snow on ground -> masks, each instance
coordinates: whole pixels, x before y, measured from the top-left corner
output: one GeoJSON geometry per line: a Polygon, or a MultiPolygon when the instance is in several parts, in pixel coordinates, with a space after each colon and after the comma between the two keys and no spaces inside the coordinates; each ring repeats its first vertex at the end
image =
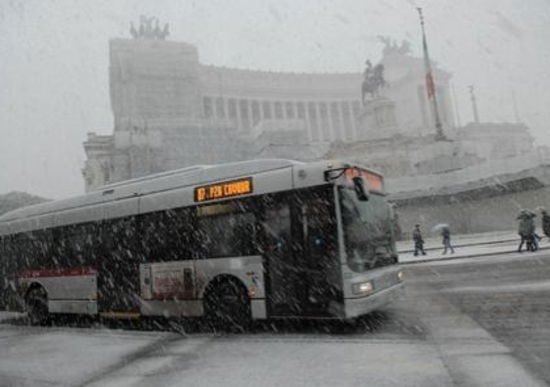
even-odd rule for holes
{"type": "Polygon", "coordinates": [[[545,291],[550,290],[550,280],[544,280],[546,281],[526,282],[521,282],[502,284],[489,284],[482,286],[467,286],[450,289],[449,292],[473,292],[477,293],[482,292],[492,292],[496,293],[513,292],[545,291]]]}
{"type": "MultiPolygon", "coordinates": [[[[289,386],[442,386],[461,385],[538,386],[543,384],[531,375],[514,357],[510,350],[496,340],[473,320],[439,296],[430,294],[419,300],[412,292],[400,307],[417,317],[428,330],[427,339],[388,338],[374,333],[367,337],[362,335],[294,334],[254,334],[221,336],[202,334],[184,336],[167,332],[147,332],[100,329],[40,328],[0,324],[0,386],[105,386],[110,387],[145,386],[289,386]]],[[[480,286],[455,287],[453,291],[467,292],[520,290],[533,291],[550,289],[550,280],[541,280],[536,282],[494,283],[480,286]]],[[[495,255],[425,263],[431,265],[452,265],[467,262],[471,264],[526,259],[540,259],[547,251],[534,253],[495,255]]],[[[461,250],[496,254],[501,248],[516,248],[516,243],[505,242],[500,244],[464,246],[461,250]]],[[[20,315],[0,311],[0,322],[20,315]]],[[[454,257],[461,257],[458,250],[454,257]]]]}
{"type": "Polygon", "coordinates": [[[227,387],[258,386],[404,386],[444,386],[452,384],[435,348],[420,342],[400,342],[369,340],[325,340],[321,337],[304,341],[287,337],[279,340],[264,340],[260,337],[235,337],[230,338],[194,339],[176,341],[162,350],[142,360],[136,365],[132,364],[109,376],[108,380],[100,380],[92,386],[181,386],[183,379],[188,386],[223,386],[227,387]]]}
{"type": "Polygon", "coordinates": [[[120,387],[125,386],[256,386],[403,386],[448,386],[453,385],[435,347],[420,340],[386,340],[328,336],[320,334],[308,335],[235,335],[223,337],[211,335],[201,335],[185,337],[170,333],[154,333],[73,329],[13,327],[2,325],[0,329],[0,380],[9,385],[26,386],[75,385],[120,387]]]}
{"type": "Polygon", "coordinates": [[[415,296],[412,292],[401,304],[404,313],[413,313],[427,329],[427,338],[386,337],[379,334],[265,333],[218,336],[213,334],[194,334],[185,336],[167,332],[146,332],[99,329],[41,328],[0,324],[0,386],[92,386],[96,387],[201,386],[245,387],[250,386],[420,386],[424,387],[461,385],[542,386],[513,356],[509,349],[500,343],[471,319],[437,295],[410,303],[415,296]]]}
{"type": "MultiPolygon", "coordinates": [[[[493,242],[498,242],[514,240],[519,240],[517,233],[514,229],[510,231],[498,231],[470,234],[452,234],[451,239],[452,244],[459,246],[493,242]]],[[[437,233],[423,232],[423,238],[425,242],[424,247],[427,249],[442,249],[442,238],[438,231],[437,233]]],[[[403,240],[396,243],[399,252],[413,252],[414,246],[412,239],[410,240],[403,240]]]]}
{"type": "Polygon", "coordinates": [[[17,386],[42,386],[59,385],[74,386],[103,372],[119,362],[126,362],[131,355],[166,336],[164,333],[143,333],[139,334],[105,330],[100,331],[80,329],[35,328],[23,327],[12,327],[3,324],[0,328],[0,385],[17,386]]]}
{"type": "Polygon", "coordinates": [[[516,249],[502,253],[487,251],[489,250],[480,250],[488,252],[486,254],[474,255],[461,255],[457,254],[446,257],[433,256],[429,259],[412,261],[408,261],[400,258],[400,262],[407,263],[419,262],[414,265],[444,266],[451,265],[462,265],[466,263],[470,265],[482,265],[496,261],[504,263],[504,262],[539,259],[546,257],[550,252],[546,247],[536,252],[526,252],[518,253],[516,249]]]}
{"type": "Polygon", "coordinates": [[[509,349],[498,341],[471,318],[442,298],[435,295],[415,304],[415,310],[423,317],[423,321],[430,333],[429,338],[437,349],[441,358],[449,372],[450,376],[457,385],[474,386],[523,386],[545,386],[543,382],[533,375],[515,358],[509,349]]]}
{"type": "Polygon", "coordinates": [[[3,322],[9,320],[21,318],[25,316],[27,314],[16,312],[0,311],[0,322],[3,322]]]}
{"type": "MultiPolygon", "coordinates": [[[[478,258],[484,256],[518,252],[519,238],[507,239],[510,235],[506,234],[498,234],[498,239],[492,234],[480,234],[477,236],[470,236],[467,240],[467,244],[460,245],[454,241],[452,246],[455,246],[455,254],[449,253],[443,255],[443,248],[439,246],[432,246],[431,249],[426,249],[426,255],[422,255],[414,256],[413,252],[406,249],[401,243],[401,250],[398,246],[399,256],[399,262],[404,263],[410,263],[437,260],[445,260],[472,257],[478,258]]],[[[550,243],[546,237],[539,244],[540,250],[550,249],[550,243]]],[[[525,256],[534,254],[526,251],[524,244],[523,249],[525,256]]]]}

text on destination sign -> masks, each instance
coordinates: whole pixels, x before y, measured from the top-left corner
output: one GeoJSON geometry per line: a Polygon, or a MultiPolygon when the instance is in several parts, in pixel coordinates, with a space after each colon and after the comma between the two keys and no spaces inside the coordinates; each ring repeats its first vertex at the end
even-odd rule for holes
{"type": "Polygon", "coordinates": [[[196,187],[194,193],[195,202],[201,202],[218,199],[248,194],[253,192],[252,177],[213,184],[205,186],[196,187]]]}

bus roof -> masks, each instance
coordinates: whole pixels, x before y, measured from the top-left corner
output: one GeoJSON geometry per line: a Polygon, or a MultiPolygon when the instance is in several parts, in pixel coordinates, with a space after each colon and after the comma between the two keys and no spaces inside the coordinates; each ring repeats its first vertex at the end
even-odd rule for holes
{"type": "MultiPolygon", "coordinates": [[[[352,164],[342,161],[327,161],[305,162],[283,159],[261,159],[213,165],[199,165],[145,176],[100,187],[83,195],[70,198],[51,201],[14,210],[0,216],[0,235],[12,232],[10,225],[24,220],[27,226],[15,227],[15,229],[32,229],[39,224],[32,219],[43,219],[62,212],[67,213],[83,210],[89,211],[116,202],[121,203],[134,201],[139,198],[194,186],[198,186],[225,180],[230,180],[277,170],[290,169],[294,167],[311,172],[316,171],[321,172],[330,168],[364,167],[356,164],[352,164]],[[33,227],[29,222],[36,224],[33,227]]],[[[307,173],[308,178],[298,184],[293,179],[286,189],[296,188],[326,183],[323,179],[323,173],[307,173]]],[[[109,218],[114,216],[108,213],[109,209],[105,209],[106,215],[99,218],[109,218]]],[[[60,223],[66,224],[77,223],[67,220],[60,223]]]]}
{"type": "Polygon", "coordinates": [[[108,201],[118,200],[191,185],[199,185],[223,179],[228,179],[298,165],[304,165],[305,163],[293,160],[279,159],[261,159],[215,165],[205,165],[195,166],[159,173],[106,185],[79,196],[42,203],[21,208],[10,211],[0,216],[0,223],[12,220],[36,216],[67,209],[96,204],[108,201]]]}

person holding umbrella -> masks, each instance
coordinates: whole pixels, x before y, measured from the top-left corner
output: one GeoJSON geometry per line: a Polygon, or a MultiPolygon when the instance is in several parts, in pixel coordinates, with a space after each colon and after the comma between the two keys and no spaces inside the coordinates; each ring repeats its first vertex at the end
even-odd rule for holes
{"type": "Polygon", "coordinates": [[[431,228],[431,232],[440,232],[442,237],[442,242],[444,249],[442,253],[443,255],[447,253],[447,250],[451,250],[451,254],[454,254],[454,249],[451,244],[451,235],[450,231],[449,224],[445,223],[440,223],[431,228]]]}
{"type": "Polygon", "coordinates": [[[442,243],[444,248],[444,249],[442,253],[444,255],[446,254],[448,249],[450,249],[451,254],[454,254],[454,249],[451,244],[451,236],[449,227],[447,225],[441,228],[442,243]]]}
{"type": "Polygon", "coordinates": [[[531,211],[526,209],[522,209],[518,215],[516,219],[518,220],[518,233],[521,239],[520,243],[518,247],[518,252],[522,251],[523,244],[525,243],[528,251],[535,251],[538,247],[535,234],[535,224],[534,219],[537,215],[531,211]]]}

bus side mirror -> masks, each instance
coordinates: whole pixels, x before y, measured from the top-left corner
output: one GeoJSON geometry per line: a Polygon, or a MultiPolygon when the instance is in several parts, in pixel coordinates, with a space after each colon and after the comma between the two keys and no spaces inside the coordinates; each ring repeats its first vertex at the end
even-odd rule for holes
{"type": "Polygon", "coordinates": [[[363,177],[357,176],[356,176],[352,178],[353,184],[357,199],[360,201],[368,201],[368,197],[367,190],[366,190],[363,177]]]}

